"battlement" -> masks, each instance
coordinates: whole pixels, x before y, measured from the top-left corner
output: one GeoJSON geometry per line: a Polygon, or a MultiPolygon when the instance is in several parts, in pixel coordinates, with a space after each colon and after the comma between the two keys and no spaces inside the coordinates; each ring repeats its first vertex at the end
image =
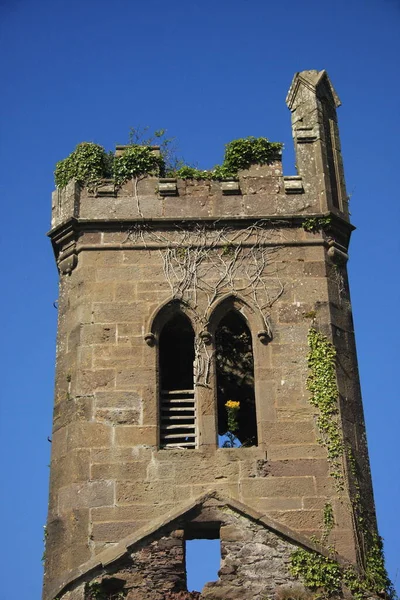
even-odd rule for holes
{"type": "Polygon", "coordinates": [[[149,176],[137,181],[132,180],[125,183],[118,189],[112,180],[103,180],[93,191],[81,186],[74,181],[70,182],[66,188],[53,192],[52,213],[52,226],[55,227],[72,217],[84,219],[116,220],[121,219],[190,218],[246,216],[258,216],[288,214],[303,212],[319,212],[323,210],[317,197],[305,192],[301,177],[285,178],[282,173],[281,161],[277,160],[267,165],[254,165],[250,169],[240,172],[237,180],[221,181],[162,178],[149,176]]]}
{"type": "Polygon", "coordinates": [[[80,219],[101,220],[137,219],[150,220],[164,218],[186,219],[250,217],[263,218],[267,216],[276,216],[323,213],[329,210],[347,219],[347,213],[323,202],[320,191],[299,176],[283,176],[281,160],[276,160],[267,165],[253,165],[250,169],[241,171],[235,180],[221,181],[166,178],[148,176],[138,181],[128,181],[118,188],[112,180],[104,180],[94,189],[90,190],[72,180],[64,189],[54,190],[52,197],[52,228],[57,227],[72,217],[80,219]]]}
{"type": "MultiPolygon", "coordinates": [[[[137,177],[117,186],[113,179],[105,179],[90,187],[83,186],[71,180],[66,187],[53,192],[52,205],[52,229],[73,218],[95,220],[143,219],[148,220],[164,218],[187,219],[238,217],[259,217],[310,214],[331,212],[347,220],[349,216],[336,114],[340,102],[325,71],[305,71],[295,75],[286,100],[292,114],[292,127],[295,146],[297,175],[285,176],[282,171],[281,155],[278,151],[267,164],[253,164],[247,169],[238,171],[237,176],[227,181],[162,178],[152,175],[137,177]]],[[[127,146],[117,146],[115,155],[120,158],[127,146]]],[[[157,157],[160,153],[159,146],[150,148],[157,157]]]]}

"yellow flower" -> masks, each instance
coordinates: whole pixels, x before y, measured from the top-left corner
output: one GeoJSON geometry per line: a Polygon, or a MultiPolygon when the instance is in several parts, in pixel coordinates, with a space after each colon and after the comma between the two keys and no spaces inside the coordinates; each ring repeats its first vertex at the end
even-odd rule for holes
{"type": "Polygon", "coordinates": [[[238,401],[228,400],[225,405],[227,409],[237,410],[240,406],[240,402],[238,401]]]}

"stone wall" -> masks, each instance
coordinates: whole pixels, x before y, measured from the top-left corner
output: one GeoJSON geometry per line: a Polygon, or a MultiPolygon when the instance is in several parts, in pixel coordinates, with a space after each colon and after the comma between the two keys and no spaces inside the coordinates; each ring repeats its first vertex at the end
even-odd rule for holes
{"type": "MultiPolygon", "coordinates": [[[[313,407],[309,403],[306,387],[307,369],[307,334],[311,323],[309,313],[315,311],[318,327],[329,335],[333,321],[327,277],[327,245],[324,233],[307,233],[300,227],[279,227],[275,224],[260,226],[273,247],[267,247],[266,262],[261,278],[272,295],[281,285],[281,294],[268,310],[273,339],[265,344],[256,336],[263,325],[246,288],[245,272],[237,271],[235,279],[220,292],[230,294],[241,288],[244,304],[237,306],[247,318],[252,332],[255,367],[258,447],[231,449],[217,448],[215,396],[212,365],[210,385],[195,388],[198,411],[198,450],[163,450],[158,448],[158,381],[157,343],[150,347],[144,339],[152,326],[154,313],[171,297],[171,289],[166,279],[163,257],[168,247],[183,233],[157,228],[136,238],[125,231],[81,231],[76,243],[77,265],[69,276],[62,276],[59,303],[59,328],[49,522],[49,556],[45,572],[53,577],[76,567],[130,533],[169,511],[173,506],[214,489],[242,502],[304,535],[321,535],[323,506],[329,501],[334,506],[336,526],[332,536],[339,552],[351,559],[355,559],[354,535],[350,512],[340,500],[329,472],[325,449],[319,445],[313,407]],[[151,248],[155,234],[165,241],[151,248]]],[[[198,289],[195,308],[189,313],[198,337],[210,312],[207,294],[198,289]]],[[[216,273],[211,273],[210,286],[216,286],[216,273]]],[[[223,248],[214,248],[211,252],[222,253],[223,248]]]]}
{"type": "MultiPolygon", "coordinates": [[[[86,577],[86,583],[80,582],[63,596],[66,600],[94,600],[102,592],[110,599],[121,597],[130,600],[186,600],[198,598],[206,600],[262,600],[275,597],[281,586],[300,585],[290,574],[290,555],[298,546],[292,543],[283,535],[252,518],[248,517],[221,501],[210,498],[184,515],[144,538],[130,547],[125,555],[107,567],[92,573],[90,578],[86,577]],[[201,537],[203,530],[209,538],[209,524],[218,527],[216,535],[221,541],[221,561],[217,580],[206,584],[202,590],[187,593],[185,557],[185,539],[193,537],[193,526],[196,532],[195,537],[201,537]]],[[[202,557],[198,555],[200,570],[202,557]]]]}

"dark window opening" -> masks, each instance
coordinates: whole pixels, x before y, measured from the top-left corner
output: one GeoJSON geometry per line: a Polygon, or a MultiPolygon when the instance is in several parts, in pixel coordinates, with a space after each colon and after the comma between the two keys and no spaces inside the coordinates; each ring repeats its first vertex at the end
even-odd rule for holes
{"type": "Polygon", "coordinates": [[[189,532],[185,532],[185,561],[187,588],[188,591],[196,591],[200,592],[206,583],[218,580],[218,573],[220,568],[221,558],[221,546],[219,532],[219,524],[207,524],[203,523],[200,529],[193,529],[189,532]]]}
{"type": "Polygon", "coordinates": [[[251,333],[243,317],[236,311],[232,310],[221,320],[216,332],[216,362],[217,384],[218,426],[219,446],[224,447],[251,446],[257,445],[257,428],[254,383],[254,365],[251,333]]]}
{"type": "Polygon", "coordinates": [[[183,313],[178,313],[167,322],[163,328],[160,337],[160,358],[161,388],[164,390],[178,390],[193,389],[194,338],[194,331],[188,318],[183,313]]]}
{"type": "Polygon", "coordinates": [[[188,318],[183,313],[178,313],[168,321],[161,331],[159,346],[160,385],[160,447],[192,448],[196,447],[196,416],[194,395],[193,365],[195,356],[194,351],[194,331],[188,318]]]}

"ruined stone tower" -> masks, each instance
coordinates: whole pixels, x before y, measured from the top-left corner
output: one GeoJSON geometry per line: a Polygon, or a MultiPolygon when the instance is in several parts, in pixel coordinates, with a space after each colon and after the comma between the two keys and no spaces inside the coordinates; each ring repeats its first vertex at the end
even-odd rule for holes
{"type": "Polygon", "coordinates": [[[73,180],[53,193],[51,238],[60,275],[56,383],[44,595],[44,600],[142,599],[187,598],[185,569],[185,540],[196,538],[221,539],[221,567],[218,581],[205,585],[201,599],[269,599],[294,582],[293,554],[300,549],[325,558],[333,545],[339,565],[347,561],[363,574],[369,553],[376,542],[374,510],[358,376],[346,264],[351,233],[336,114],[340,102],[325,71],[305,71],[295,75],[286,101],[291,112],[298,175],[283,176],[279,151],[264,164],[253,164],[228,181],[161,178],[155,174],[130,180],[117,187],[109,179],[89,188],[73,180]]]}

